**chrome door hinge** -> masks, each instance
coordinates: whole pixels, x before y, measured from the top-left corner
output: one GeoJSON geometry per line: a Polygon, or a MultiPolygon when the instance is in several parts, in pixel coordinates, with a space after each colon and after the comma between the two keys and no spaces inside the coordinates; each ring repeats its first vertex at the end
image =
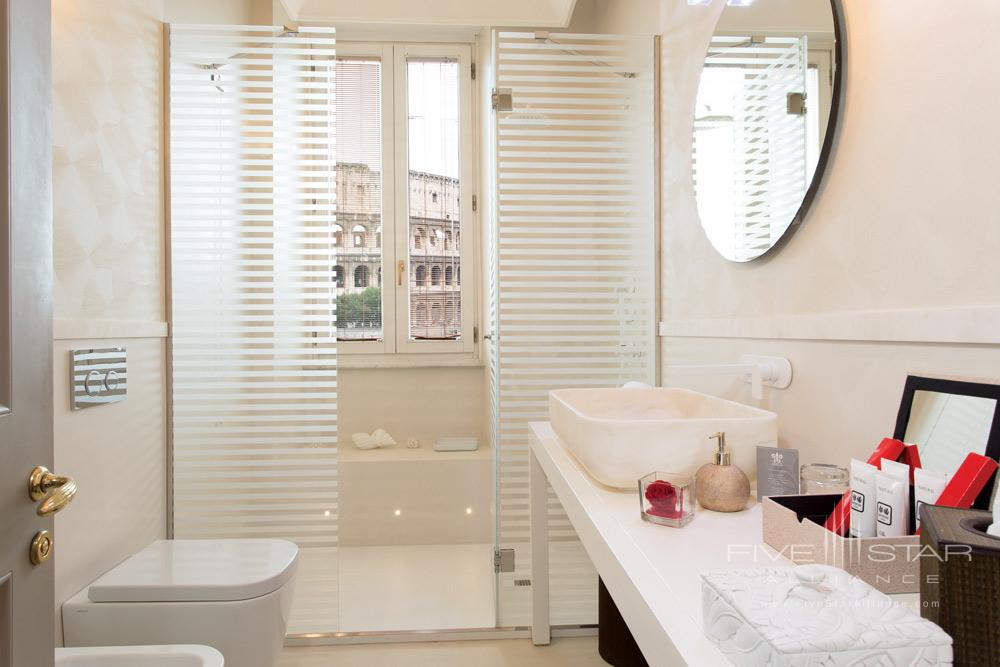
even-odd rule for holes
{"type": "Polygon", "coordinates": [[[471,66],[471,77],[474,81],[476,79],[477,73],[476,63],[472,61],[471,66]]]}
{"type": "Polygon", "coordinates": [[[792,115],[806,115],[807,111],[807,103],[806,94],[799,92],[787,93],[787,114],[792,115]]]}
{"type": "Polygon", "coordinates": [[[514,549],[496,549],[494,552],[494,570],[498,573],[505,573],[514,572],[515,568],[515,553],[514,549]]]}
{"type": "Polygon", "coordinates": [[[474,193],[474,195],[472,195],[472,208],[473,212],[476,212],[478,207],[477,197],[474,193]]]}
{"type": "Polygon", "coordinates": [[[494,88],[491,95],[491,106],[494,111],[512,111],[513,106],[512,95],[512,89],[508,88],[494,88]]]}

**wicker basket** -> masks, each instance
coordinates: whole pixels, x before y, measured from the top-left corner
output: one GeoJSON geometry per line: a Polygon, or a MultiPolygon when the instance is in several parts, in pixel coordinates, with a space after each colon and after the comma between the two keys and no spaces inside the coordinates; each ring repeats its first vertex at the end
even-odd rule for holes
{"type": "Polygon", "coordinates": [[[993,521],[991,512],[924,505],[921,509],[921,613],[923,617],[938,624],[953,638],[955,665],[1000,666],[1000,539],[984,532],[993,521]]]}

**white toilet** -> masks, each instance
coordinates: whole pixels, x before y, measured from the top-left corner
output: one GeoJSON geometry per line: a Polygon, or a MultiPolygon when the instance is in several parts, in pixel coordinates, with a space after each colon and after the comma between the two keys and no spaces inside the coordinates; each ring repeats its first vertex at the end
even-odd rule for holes
{"type": "Polygon", "coordinates": [[[227,667],[273,667],[282,648],[291,606],[298,553],[297,545],[283,540],[248,539],[244,540],[163,540],[155,542],[115,567],[62,605],[64,644],[70,646],[201,644],[214,647],[223,654],[227,667]]]}

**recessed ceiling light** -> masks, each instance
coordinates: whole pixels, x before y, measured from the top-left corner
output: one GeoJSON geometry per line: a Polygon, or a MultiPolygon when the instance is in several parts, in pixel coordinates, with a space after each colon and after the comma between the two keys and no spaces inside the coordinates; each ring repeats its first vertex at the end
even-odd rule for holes
{"type": "Polygon", "coordinates": [[[394,512],[395,516],[399,516],[401,515],[401,511],[400,509],[396,509],[394,512]]]}

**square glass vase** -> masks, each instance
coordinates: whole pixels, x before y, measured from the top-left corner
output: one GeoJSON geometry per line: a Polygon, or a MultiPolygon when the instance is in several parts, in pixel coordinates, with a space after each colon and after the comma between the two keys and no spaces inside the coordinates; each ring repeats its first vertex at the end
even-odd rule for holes
{"type": "Polygon", "coordinates": [[[691,476],[666,472],[653,472],[643,477],[638,481],[641,516],[643,520],[665,526],[681,527],[693,520],[696,506],[695,481],[691,476]]]}

